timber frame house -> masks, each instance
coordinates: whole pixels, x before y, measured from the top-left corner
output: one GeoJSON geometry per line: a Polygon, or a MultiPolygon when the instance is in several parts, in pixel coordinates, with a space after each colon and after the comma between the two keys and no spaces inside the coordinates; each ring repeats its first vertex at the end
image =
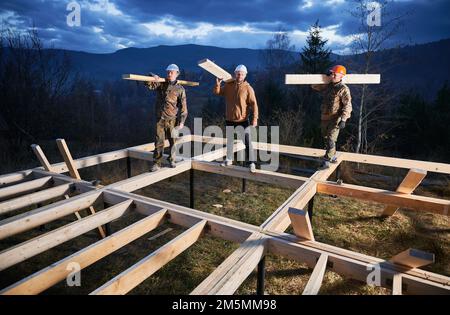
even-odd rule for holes
{"type": "MultiPolygon", "coordinates": [[[[0,215],[36,205],[38,208],[12,216],[0,221],[0,240],[27,231],[71,214],[76,214],[77,220],[0,252],[0,271],[92,230],[98,229],[101,237],[97,242],[22,279],[6,288],[1,288],[1,294],[38,294],[66,278],[69,273],[66,266],[74,260],[85,268],[168,221],[186,229],[183,233],[97,288],[92,294],[126,294],[206,234],[242,244],[193,290],[190,294],[233,294],[250,274],[258,267],[258,292],[263,293],[265,255],[270,253],[305,263],[314,270],[302,294],[319,294],[325,270],[331,270],[345,277],[365,282],[374,265],[380,267],[380,286],[391,289],[393,294],[450,294],[450,277],[419,269],[420,267],[433,262],[435,255],[410,248],[388,261],[315,241],[307,211],[316,193],[343,196],[386,204],[383,216],[393,215],[398,208],[429,212],[445,216],[449,215],[450,201],[411,194],[429,172],[450,174],[450,164],[446,164],[343,152],[337,152],[338,162],[329,169],[316,171],[310,178],[261,170],[252,173],[246,168],[237,166],[221,167],[216,161],[226,154],[226,139],[193,135],[180,138],[176,143],[193,142],[221,144],[222,148],[208,153],[184,159],[174,168],[163,168],[155,173],[147,172],[131,177],[130,159],[152,160],[153,143],[77,159],[73,159],[63,139],[56,140],[64,159],[62,163],[50,164],[39,146],[34,145],[33,150],[43,166],[0,176],[0,215]],[[193,209],[193,170],[214,173],[293,188],[295,191],[260,227],[193,209]],[[344,161],[409,169],[407,175],[396,191],[391,191],[333,181],[328,179],[344,161]],[[191,172],[191,207],[185,207],[135,194],[132,192],[186,171],[191,172]],[[105,186],[97,185],[81,179],[78,170],[84,168],[121,159],[127,159],[128,178],[105,186]],[[118,220],[133,210],[145,214],[144,218],[120,230],[109,233],[103,227],[111,221],[118,220]],[[90,215],[81,218],[77,211],[89,209],[90,215]],[[39,203],[57,199],[58,201],[39,207],[39,203]],[[284,232],[292,224],[294,235],[284,232]],[[94,210],[99,203],[104,204],[104,209],[94,210]],[[72,192],[78,193],[73,197],[67,196],[72,192]]],[[[269,144],[254,142],[256,149],[276,150],[285,154],[310,157],[323,157],[324,150],[283,145],[273,147],[269,144]]],[[[234,141],[234,152],[241,150],[245,147],[242,142],[234,141]]]]}

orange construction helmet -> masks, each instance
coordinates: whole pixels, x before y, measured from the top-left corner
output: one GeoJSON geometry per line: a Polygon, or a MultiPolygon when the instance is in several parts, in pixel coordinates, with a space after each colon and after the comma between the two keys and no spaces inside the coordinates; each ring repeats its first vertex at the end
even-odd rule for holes
{"type": "Polygon", "coordinates": [[[346,75],[347,73],[346,68],[344,66],[340,65],[336,65],[332,67],[330,71],[331,72],[337,73],[341,73],[342,75],[346,75]]]}

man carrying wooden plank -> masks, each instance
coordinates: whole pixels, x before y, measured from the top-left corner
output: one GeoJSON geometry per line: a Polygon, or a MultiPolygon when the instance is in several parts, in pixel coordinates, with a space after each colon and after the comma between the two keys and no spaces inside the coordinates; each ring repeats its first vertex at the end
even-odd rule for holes
{"type": "Polygon", "coordinates": [[[340,130],[344,129],[347,121],[350,117],[352,109],[350,89],[342,82],[342,78],[346,75],[346,68],[341,65],[335,65],[330,71],[330,84],[314,85],[310,85],[313,89],[322,93],[323,97],[321,109],[321,131],[324,139],[326,151],[321,169],[326,169],[330,167],[330,163],[336,163],[336,144],[340,130]]]}
{"type": "MultiPolygon", "coordinates": [[[[224,78],[217,78],[213,93],[216,95],[224,96],[226,104],[226,126],[228,130],[230,127],[235,128],[240,126],[245,129],[245,143],[246,147],[245,154],[245,162],[253,173],[256,169],[254,161],[255,161],[254,152],[251,146],[249,125],[256,127],[258,122],[258,106],[254,90],[251,86],[245,79],[248,73],[245,65],[238,65],[235,70],[235,76],[233,80],[226,81],[224,86],[220,86],[224,78]],[[252,117],[251,124],[249,123],[250,109],[252,113],[252,117]]],[[[227,131],[227,155],[226,160],[221,164],[224,166],[232,165],[233,155],[232,146],[233,148],[234,132],[230,137],[227,131]]]]}
{"type": "Polygon", "coordinates": [[[186,93],[184,87],[176,81],[180,72],[178,66],[174,64],[170,64],[166,69],[166,82],[158,82],[159,76],[153,75],[157,82],[145,82],[146,86],[151,90],[155,90],[157,93],[155,104],[155,113],[157,118],[154,157],[153,155],[154,163],[152,169],[153,172],[159,170],[161,167],[164,149],[164,143],[167,137],[170,144],[170,158],[169,156],[170,167],[176,168],[176,153],[174,131],[175,127],[183,128],[188,114],[186,97],[186,93]]]}

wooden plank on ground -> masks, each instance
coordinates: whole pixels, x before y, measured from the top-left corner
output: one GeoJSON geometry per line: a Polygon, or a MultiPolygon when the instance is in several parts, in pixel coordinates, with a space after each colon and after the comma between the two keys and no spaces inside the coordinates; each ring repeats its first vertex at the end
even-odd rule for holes
{"type": "Polygon", "coordinates": [[[435,258],[434,254],[411,248],[396,255],[390,259],[391,262],[405,266],[409,268],[418,268],[435,262],[435,258]]]}
{"type": "Polygon", "coordinates": [[[316,264],[305,288],[302,294],[303,295],[317,295],[320,289],[326,269],[328,260],[328,255],[326,254],[321,254],[316,264]]]}
{"type": "MultiPolygon", "coordinates": [[[[407,194],[411,194],[419,185],[425,177],[427,175],[427,171],[418,169],[411,169],[407,174],[401,183],[398,187],[396,191],[399,193],[407,194]]],[[[391,205],[387,205],[384,210],[382,214],[384,216],[390,216],[394,215],[399,208],[395,206],[391,205]]]]}
{"type": "Polygon", "coordinates": [[[208,59],[204,59],[198,62],[199,66],[210,73],[216,77],[225,81],[229,81],[233,79],[231,74],[210,60],[208,59]]]}
{"type": "Polygon", "coordinates": [[[85,268],[130,243],[154,229],[163,223],[166,210],[162,209],[155,213],[138,221],[99,241],[39,271],[0,291],[1,295],[34,294],[38,294],[54,285],[67,277],[71,271],[67,266],[72,262],[77,262],[81,269],[85,268]]]}
{"type": "Polygon", "coordinates": [[[74,238],[100,226],[116,219],[123,215],[130,207],[133,201],[129,200],[110,207],[93,215],[88,216],[80,220],[71,223],[24,242],[0,252],[0,270],[3,270],[7,268],[45,251],[74,238]]]}
{"type": "MultiPolygon", "coordinates": [[[[330,77],[326,75],[320,74],[285,74],[285,84],[301,85],[304,84],[308,85],[311,84],[326,84],[330,83],[330,77]]],[[[381,78],[380,74],[348,74],[342,78],[342,82],[346,84],[380,84],[380,80],[381,78]]]]}
{"type": "Polygon", "coordinates": [[[307,211],[290,207],[288,213],[295,235],[303,239],[314,241],[314,236],[309,218],[308,212],[307,211]]]}
{"type": "Polygon", "coordinates": [[[207,222],[206,220],[202,220],[184,232],[168,243],[141,260],[137,263],[121,273],[91,293],[93,295],[110,295],[125,294],[134,288],[192,245],[199,239],[207,222]]]}

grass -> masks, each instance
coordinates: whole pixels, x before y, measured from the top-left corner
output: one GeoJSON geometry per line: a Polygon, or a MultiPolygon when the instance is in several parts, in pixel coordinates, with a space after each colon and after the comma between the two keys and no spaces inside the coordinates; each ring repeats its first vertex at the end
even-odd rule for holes
{"type": "MultiPolygon", "coordinates": [[[[435,253],[437,262],[422,269],[450,276],[450,231],[448,217],[400,209],[394,217],[382,219],[378,216],[384,207],[380,204],[341,197],[337,198],[319,194],[315,198],[314,206],[313,229],[317,241],[385,259],[411,247],[435,253]]],[[[247,181],[247,192],[241,192],[243,180],[195,171],[195,209],[258,225],[262,224],[295,190],[247,181]]],[[[132,294],[188,294],[237,248],[237,244],[206,235],[199,241],[130,292],[132,294]]],[[[184,231],[185,229],[166,223],[82,271],[82,287],[68,287],[64,281],[47,290],[45,294],[85,294],[89,293],[184,231]],[[170,232],[150,241],[148,238],[170,227],[170,232]]],[[[266,260],[266,293],[271,294],[301,294],[312,271],[305,264],[269,254],[266,260]]],[[[98,240],[98,234],[95,230],[0,272],[0,288],[4,287],[98,240]]],[[[189,172],[174,177],[141,189],[135,193],[189,207],[189,172]]],[[[320,294],[387,294],[390,290],[371,287],[356,281],[344,278],[331,271],[327,270],[320,294]]],[[[104,185],[125,178],[125,162],[119,161],[83,170],[82,178],[101,179],[104,185]]],[[[5,248],[44,233],[37,229],[0,241],[1,248],[5,248]]],[[[141,219],[142,215],[133,213],[111,224],[113,232],[141,219]]],[[[256,276],[253,272],[238,290],[236,294],[255,294],[256,276]]],[[[74,216],[68,216],[46,226],[46,231],[75,220],[74,216]]],[[[142,161],[133,163],[133,175],[148,169],[149,165],[142,161]]],[[[418,193],[429,194],[422,187],[418,193]]]]}

